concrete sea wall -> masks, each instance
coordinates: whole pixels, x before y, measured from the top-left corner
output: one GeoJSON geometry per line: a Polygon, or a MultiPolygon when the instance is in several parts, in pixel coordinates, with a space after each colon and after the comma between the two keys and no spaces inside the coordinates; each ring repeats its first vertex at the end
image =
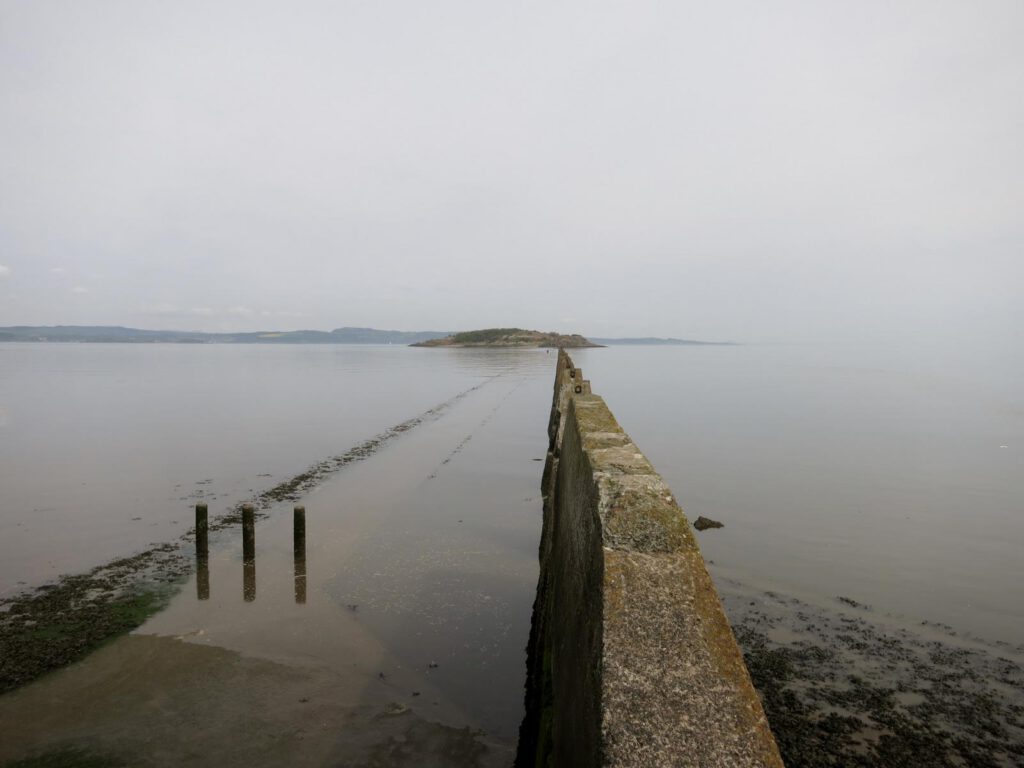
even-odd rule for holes
{"type": "Polygon", "coordinates": [[[528,654],[526,706],[516,766],[779,766],[783,763],[688,521],[668,487],[621,427],[564,350],[559,352],[549,431],[550,445],[543,477],[544,519],[540,553],[541,566],[528,654]]]}

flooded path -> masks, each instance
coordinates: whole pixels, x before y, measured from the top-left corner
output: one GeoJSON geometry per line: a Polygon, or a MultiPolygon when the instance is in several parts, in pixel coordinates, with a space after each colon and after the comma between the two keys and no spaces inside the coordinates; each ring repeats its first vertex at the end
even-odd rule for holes
{"type": "Polygon", "coordinates": [[[243,565],[241,531],[233,527],[215,534],[207,571],[194,574],[164,612],[82,661],[0,698],[0,762],[71,748],[127,765],[333,765],[499,766],[511,763],[521,713],[525,647],[537,574],[536,548],[540,527],[539,480],[550,386],[545,356],[531,355],[527,365],[500,373],[437,417],[385,445],[373,457],[347,467],[300,499],[306,510],[305,558],[295,556],[291,503],[275,505],[257,526],[255,567],[243,565]]]}

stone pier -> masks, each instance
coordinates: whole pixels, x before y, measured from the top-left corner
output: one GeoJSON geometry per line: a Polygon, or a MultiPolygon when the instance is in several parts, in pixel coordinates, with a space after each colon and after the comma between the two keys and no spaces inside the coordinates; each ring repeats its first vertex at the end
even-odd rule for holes
{"type": "Polygon", "coordinates": [[[559,352],[549,430],[550,444],[543,476],[544,520],[540,551],[540,573],[528,654],[527,709],[521,732],[516,766],[606,766],[648,768],[655,766],[782,766],[782,760],[687,518],[669,489],[563,350],[559,352]]]}

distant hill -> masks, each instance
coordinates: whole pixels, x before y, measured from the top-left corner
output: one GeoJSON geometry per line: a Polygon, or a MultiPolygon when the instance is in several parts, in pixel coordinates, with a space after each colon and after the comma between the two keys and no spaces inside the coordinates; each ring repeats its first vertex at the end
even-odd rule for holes
{"type": "Polygon", "coordinates": [[[644,337],[639,337],[635,338],[594,338],[593,341],[599,344],[608,346],[617,345],[728,345],[735,345],[735,342],[715,342],[670,338],[644,337]]]}
{"type": "Polygon", "coordinates": [[[423,341],[410,345],[420,347],[542,347],[555,348],[559,347],[574,348],[602,346],[593,342],[578,334],[569,335],[512,328],[494,328],[456,333],[443,338],[423,341]]]}
{"type": "Polygon", "coordinates": [[[263,344],[300,343],[343,344],[406,344],[445,337],[449,333],[431,331],[413,332],[344,327],[329,331],[306,330],[279,332],[273,331],[242,333],[214,333],[183,331],[163,331],[136,329],[117,326],[14,326],[0,328],[0,341],[96,343],[240,343],[263,344]]]}

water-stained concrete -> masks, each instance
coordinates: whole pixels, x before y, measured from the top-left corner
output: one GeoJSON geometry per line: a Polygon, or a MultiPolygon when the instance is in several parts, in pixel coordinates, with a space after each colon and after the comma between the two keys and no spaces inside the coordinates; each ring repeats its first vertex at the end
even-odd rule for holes
{"type": "Polygon", "coordinates": [[[545,523],[540,551],[541,569],[534,612],[528,667],[527,711],[517,754],[519,767],[558,765],[609,766],[782,766],[775,741],[690,527],[671,491],[619,424],[566,353],[560,352],[549,429],[551,439],[543,483],[545,523]]]}

